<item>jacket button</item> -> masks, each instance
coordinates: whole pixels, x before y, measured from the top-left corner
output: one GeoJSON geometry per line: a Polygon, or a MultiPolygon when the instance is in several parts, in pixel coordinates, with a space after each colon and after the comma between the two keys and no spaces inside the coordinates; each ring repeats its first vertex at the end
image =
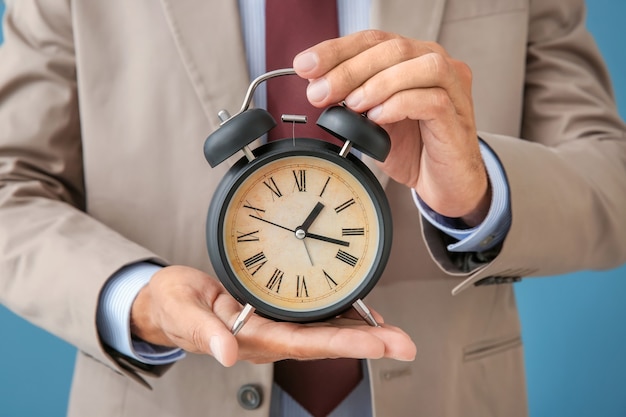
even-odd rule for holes
{"type": "Polygon", "coordinates": [[[251,384],[247,384],[242,386],[239,390],[237,394],[237,399],[240,406],[245,409],[249,410],[253,410],[259,408],[262,402],[262,391],[260,387],[256,385],[251,384]]]}

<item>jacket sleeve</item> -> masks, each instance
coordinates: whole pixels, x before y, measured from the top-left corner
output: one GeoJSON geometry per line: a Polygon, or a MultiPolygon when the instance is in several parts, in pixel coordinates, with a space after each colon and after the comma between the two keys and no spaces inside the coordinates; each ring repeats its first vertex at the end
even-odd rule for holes
{"type": "Polygon", "coordinates": [[[585,9],[583,0],[530,1],[530,8],[521,139],[483,132],[478,133],[497,154],[505,169],[510,189],[512,220],[511,228],[500,250],[493,253],[452,255],[445,252],[441,236],[429,225],[424,224],[425,237],[435,258],[446,271],[466,279],[452,293],[457,293],[479,282],[500,282],[525,276],[547,276],[585,269],[603,269],[615,267],[626,262],[626,129],[617,112],[607,71],[594,41],[585,27],[585,9]]]}
{"type": "Polygon", "coordinates": [[[153,254],[88,216],[85,212],[79,109],[71,20],[70,1],[9,1],[5,14],[4,27],[5,40],[0,53],[0,302],[25,319],[67,341],[94,358],[117,370],[135,370],[122,358],[112,359],[100,342],[95,324],[96,308],[100,290],[107,279],[125,265],[143,260],[159,262],[153,254]]]}

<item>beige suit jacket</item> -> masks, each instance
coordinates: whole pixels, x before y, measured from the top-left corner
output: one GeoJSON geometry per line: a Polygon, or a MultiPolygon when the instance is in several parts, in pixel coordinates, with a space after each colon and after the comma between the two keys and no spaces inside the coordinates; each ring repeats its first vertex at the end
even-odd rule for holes
{"type": "MultiPolygon", "coordinates": [[[[212,273],[204,242],[204,219],[212,193],[229,164],[210,169],[202,154],[203,139],[216,128],[218,109],[238,110],[248,81],[236,1],[183,0],[129,1],[16,0],[8,2],[4,44],[0,50],[0,303],[79,348],[70,406],[71,416],[267,416],[273,366],[242,363],[226,370],[210,357],[190,355],[156,379],[162,368],[142,370],[122,358],[112,358],[101,346],[95,325],[96,304],[104,282],[122,266],[144,260],[190,265],[212,273]],[[250,382],[259,386],[265,397],[259,409],[245,412],[236,402],[238,388],[250,382]],[[145,379],[153,388],[148,390],[139,379],[145,379]]],[[[495,150],[505,168],[511,191],[512,226],[498,256],[488,261],[478,256],[450,257],[440,234],[421,222],[408,189],[380,176],[392,205],[395,230],[391,259],[382,280],[366,301],[390,322],[407,330],[418,346],[417,359],[410,363],[381,360],[368,362],[376,416],[521,416],[526,415],[524,372],[519,324],[511,285],[473,286],[486,277],[546,276],[585,268],[608,268],[624,262],[626,254],[626,130],[616,113],[606,73],[593,42],[584,28],[583,0],[373,0],[372,26],[420,39],[435,40],[473,68],[476,115],[481,137],[495,150]]]]}

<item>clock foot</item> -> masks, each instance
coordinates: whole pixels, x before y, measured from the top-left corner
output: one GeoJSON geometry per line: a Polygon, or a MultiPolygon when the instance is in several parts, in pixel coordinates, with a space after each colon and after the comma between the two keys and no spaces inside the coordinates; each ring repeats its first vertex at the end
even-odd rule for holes
{"type": "Polygon", "coordinates": [[[361,299],[356,300],[352,306],[365,321],[371,326],[376,327],[380,327],[380,326],[375,319],[368,308],[361,299]]]}
{"type": "Polygon", "coordinates": [[[231,334],[236,335],[238,333],[254,312],[255,308],[250,304],[246,304],[236,319],[231,329],[231,334]]]}

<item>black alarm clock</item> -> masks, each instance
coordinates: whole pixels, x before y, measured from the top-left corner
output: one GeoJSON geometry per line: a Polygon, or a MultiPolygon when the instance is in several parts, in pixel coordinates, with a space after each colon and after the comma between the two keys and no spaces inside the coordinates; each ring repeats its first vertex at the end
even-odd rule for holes
{"type": "MultiPolygon", "coordinates": [[[[391,249],[392,227],[390,208],[383,189],[373,174],[361,160],[349,151],[352,147],[382,162],[390,151],[390,140],[385,130],[365,117],[339,105],[325,109],[316,124],[344,142],[343,148],[320,139],[295,137],[269,142],[251,151],[248,145],[277,125],[275,119],[265,109],[249,108],[252,96],[259,84],[273,77],[296,74],[293,69],[281,69],[264,74],[251,83],[240,111],[231,117],[224,110],[219,113],[222,125],[205,140],[204,154],[212,168],[242,149],[244,156],[233,165],[221,181],[212,199],[207,215],[206,236],[208,252],[217,276],[231,295],[245,307],[233,326],[233,334],[238,332],[252,312],[275,320],[297,322],[321,321],[339,315],[353,306],[370,325],[378,325],[362,300],[372,290],[384,270],[391,249]]],[[[303,121],[305,116],[285,115],[286,120],[303,121]]]]}

